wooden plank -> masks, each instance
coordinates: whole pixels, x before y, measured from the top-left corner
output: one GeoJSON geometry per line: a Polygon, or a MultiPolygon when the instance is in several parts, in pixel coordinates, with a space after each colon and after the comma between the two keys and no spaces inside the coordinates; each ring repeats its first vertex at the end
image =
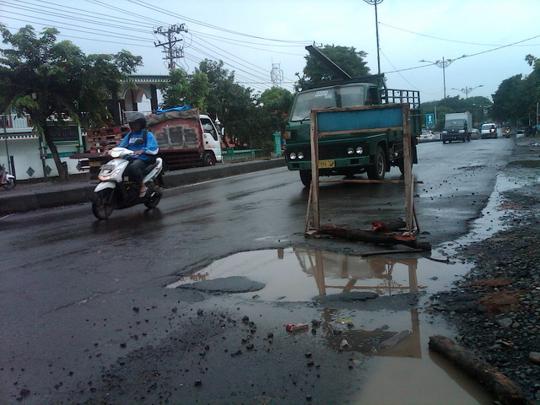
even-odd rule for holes
{"type": "Polygon", "coordinates": [[[325,137],[341,135],[349,134],[353,135],[358,134],[363,134],[377,132],[400,131],[403,129],[402,126],[398,126],[394,127],[372,128],[363,129],[351,130],[328,131],[319,132],[319,137],[325,137]]]}
{"type": "Polygon", "coordinates": [[[404,171],[405,193],[406,226],[408,231],[411,232],[414,230],[413,225],[414,218],[413,217],[413,190],[412,167],[411,128],[409,120],[409,106],[405,104],[402,106],[403,110],[403,149],[404,171]]]}
{"type": "Polygon", "coordinates": [[[307,206],[305,222],[305,233],[307,234],[310,228],[311,218],[311,205],[312,195],[313,183],[311,183],[309,189],[308,199],[307,206]]]}
{"type": "Polygon", "coordinates": [[[311,112],[310,129],[311,157],[311,169],[312,179],[311,183],[312,191],[312,196],[311,207],[313,214],[313,227],[318,231],[320,227],[319,183],[319,174],[318,165],[319,161],[318,146],[317,119],[317,114],[313,111],[311,112]]]}

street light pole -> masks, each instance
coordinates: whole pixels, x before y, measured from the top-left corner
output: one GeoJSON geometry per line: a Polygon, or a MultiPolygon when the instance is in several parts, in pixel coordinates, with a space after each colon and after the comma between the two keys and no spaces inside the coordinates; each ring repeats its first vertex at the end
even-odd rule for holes
{"type": "Polygon", "coordinates": [[[448,98],[447,97],[446,88],[446,80],[445,69],[455,60],[451,59],[446,59],[443,55],[442,60],[431,61],[422,59],[419,62],[433,63],[432,64],[437,66],[442,69],[443,73],[443,91],[444,99],[448,98]]]}
{"type": "Polygon", "coordinates": [[[483,85],[476,85],[478,86],[470,87],[466,86],[463,88],[462,89],[452,88],[452,90],[456,90],[461,92],[465,94],[465,98],[467,99],[468,98],[468,94],[472,92],[474,90],[478,88],[483,87],[483,85]]]}
{"type": "Polygon", "coordinates": [[[383,0],[363,0],[367,3],[374,6],[375,12],[375,22],[376,34],[377,56],[377,60],[378,72],[379,76],[381,74],[380,57],[379,33],[378,28],[378,14],[377,5],[383,2],[383,0]]]}

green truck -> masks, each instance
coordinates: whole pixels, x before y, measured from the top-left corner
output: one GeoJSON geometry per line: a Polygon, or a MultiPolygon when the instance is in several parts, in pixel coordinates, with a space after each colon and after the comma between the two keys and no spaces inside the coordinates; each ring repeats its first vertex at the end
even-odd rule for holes
{"type": "MultiPolygon", "coordinates": [[[[285,159],[289,170],[299,171],[301,181],[307,188],[311,181],[310,136],[310,111],[315,108],[349,107],[395,103],[410,103],[411,116],[413,163],[417,163],[416,152],[416,137],[420,135],[421,128],[420,111],[420,96],[418,91],[387,89],[384,84],[384,77],[377,75],[360,78],[352,78],[317,49],[308,45],[308,50],[342,78],[338,81],[322,83],[316,87],[304,90],[296,94],[290,113],[285,135],[286,143],[285,159]]],[[[378,132],[363,134],[347,134],[319,139],[319,174],[324,176],[339,175],[350,177],[360,173],[366,173],[369,179],[379,180],[383,179],[392,166],[398,166],[403,174],[403,132],[390,130],[382,133],[378,132]]]]}

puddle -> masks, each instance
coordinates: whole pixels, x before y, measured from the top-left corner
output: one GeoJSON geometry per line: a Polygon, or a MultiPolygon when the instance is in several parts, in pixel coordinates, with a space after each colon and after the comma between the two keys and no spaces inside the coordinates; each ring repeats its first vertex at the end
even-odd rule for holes
{"type": "Polygon", "coordinates": [[[190,275],[184,276],[166,288],[191,287],[198,283],[213,280],[217,282],[222,279],[229,284],[229,277],[240,276],[255,282],[264,284],[264,288],[254,293],[240,293],[235,295],[247,298],[255,296],[258,300],[289,302],[304,302],[323,297],[329,298],[338,294],[352,294],[360,292],[373,292],[381,296],[394,296],[398,294],[424,292],[432,293],[449,288],[455,278],[469,270],[469,266],[461,264],[452,265],[435,262],[425,258],[388,257],[378,256],[364,257],[297,247],[291,248],[243,252],[215,261],[210,265],[190,275]]]}

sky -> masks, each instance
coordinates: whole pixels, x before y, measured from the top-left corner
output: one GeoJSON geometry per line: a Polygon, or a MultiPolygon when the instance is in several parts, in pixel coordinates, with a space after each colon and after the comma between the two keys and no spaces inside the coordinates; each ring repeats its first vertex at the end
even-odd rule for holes
{"type": "MultiPolygon", "coordinates": [[[[223,59],[226,68],[235,71],[238,82],[260,92],[272,86],[270,75],[272,64],[278,64],[283,73],[283,87],[292,90],[296,72],[301,72],[305,64],[305,45],[313,43],[352,46],[367,53],[367,61],[372,73],[377,73],[377,61],[374,7],[362,0],[226,0],[201,0],[195,1],[161,0],[157,3],[146,0],[0,0],[0,22],[14,30],[29,23],[38,29],[52,25],[60,30],[60,38],[74,41],[85,53],[111,53],[126,49],[143,57],[144,65],[137,72],[143,74],[167,74],[167,68],[160,48],[153,43],[165,38],[152,33],[156,27],[184,23],[188,33],[181,34],[185,57],[177,62],[191,73],[201,59],[223,59]]],[[[540,0],[384,0],[378,7],[381,71],[387,73],[387,87],[420,90],[423,102],[443,98],[443,69],[420,60],[435,62],[444,58],[454,60],[446,69],[447,96],[464,95],[459,89],[472,88],[469,95],[491,97],[503,79],[516,74],[528,74],[531,69],[523,58],[529,53],[540,57],[540,0]],[[462,57],[532,38],[536,38],[476,56],[462,57]],[[389,72],[423,65],[429,66],[395,73],[389,72]]]]}

